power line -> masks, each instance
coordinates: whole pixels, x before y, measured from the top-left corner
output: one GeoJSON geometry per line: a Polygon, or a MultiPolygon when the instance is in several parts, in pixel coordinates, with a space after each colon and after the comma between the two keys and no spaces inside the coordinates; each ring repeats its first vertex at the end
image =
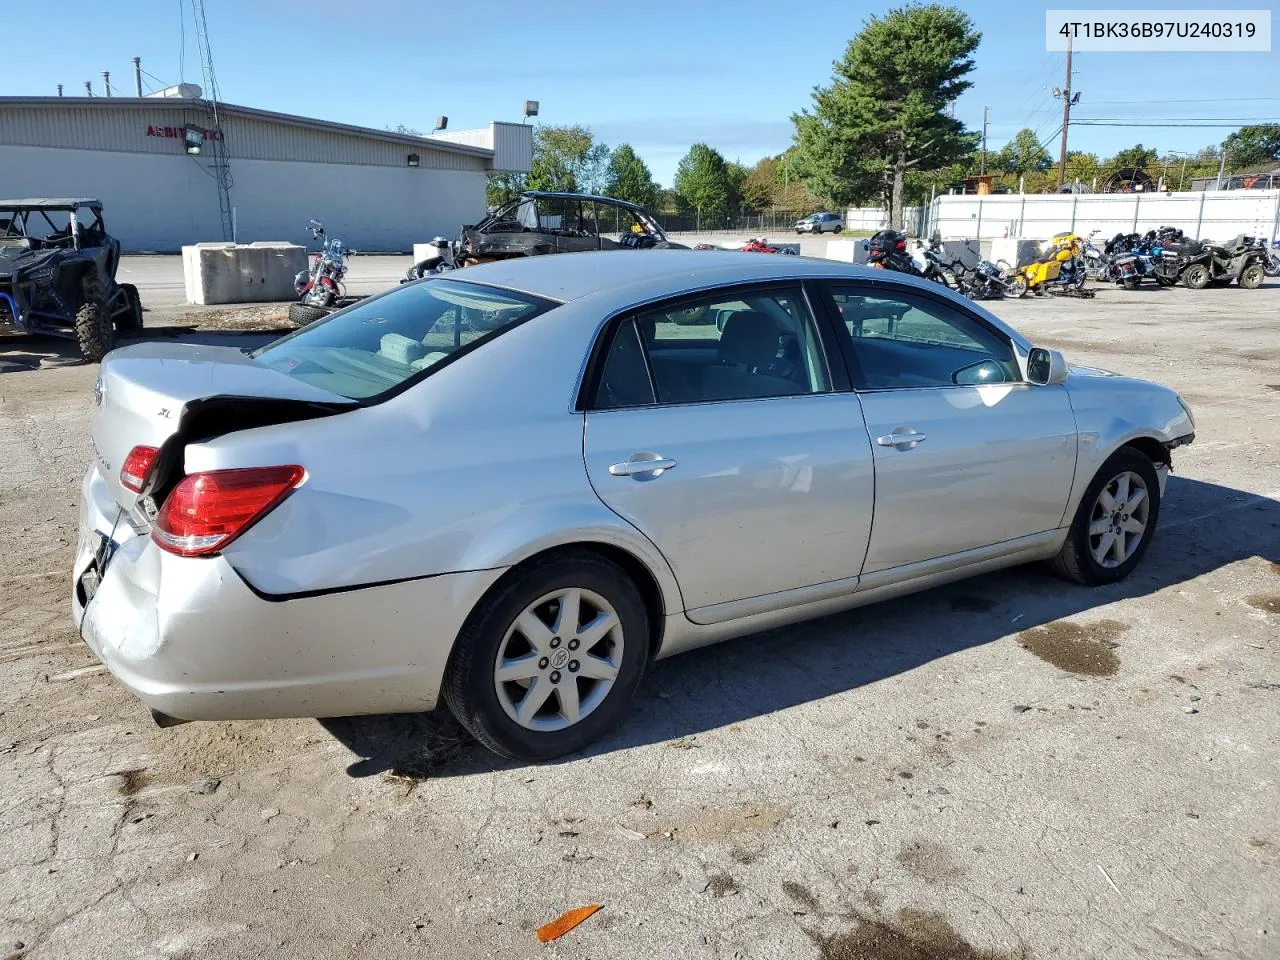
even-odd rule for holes
{"type": "Polygon", "coordinates": [[[1208,103],[1266,102],[1280,102],[1280,97],[1233,97],[1229,98],[1191,99],[1165,99],[1139,100],[1100,100],[1090,101],[1094,105],[1145,105],[1167,103],[1189,104],[1208,103]]]}
{"type": "Polygon", "coordinates": [[[1124,122],[1100,120],[1075,120],[1074,123],[1081,125],[1105,127],[1123,127],[1138,128],[1142,127],[1161,128],[1206,129],[1222,128],[1227,129],[1236,129],[1241,125],[1240,121],[1232,122],[1193,123],[1183,122],[1178,123],[1144,122],[1124,122]]]}
{"type": "Polygon", "coordinates": [[[1268,118],[1196,117],[1189,117],[1169,118],[1165,121],[1143,121],[1122,117],[1088,117],[1078,118],[1077,122],[1094,121],[1143,123],[1148,122],[1216,122],[1239,123],[1263,123],[1268,122],[1268,118]]]}

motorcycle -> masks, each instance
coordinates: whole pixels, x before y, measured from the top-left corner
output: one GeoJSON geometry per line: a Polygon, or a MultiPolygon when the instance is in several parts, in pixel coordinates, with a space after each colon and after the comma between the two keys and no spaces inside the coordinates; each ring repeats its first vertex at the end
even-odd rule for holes
{"type": "Polygon", "coordinates": [[[742,252],[769,253],[770,254],[791,254],[794,252],[790,249],[775,247],[770,245],[766,238],[760,237],[749,239],[741,249],[742,252]]]}
{"type": "Polygon", "coordinates": [[[1083,253],[1086,274],[1089,279],[1096,280],[1112,280],[1111,254],[1106,245],[1100,248],[1094,240],[1101,236],[1102,231],[1094,228],[1083,243],[1083,253]]]}
{"type": "Polygon", "coordinates": [[[924,278],[924,273],[907,250],[907,239],[905,235],[893,230],[882,230],[863,242],[863,249],[867,251],[867,265],[873,268],[886,269],[924,278]]]}
{"type": "Polygon", "coordinates": [[[414,263],[400,283],[402,284],[459,268],[462,264],[458,255],[458,245],[441,236],[436,236],[428,244],[434,251],[422,260],[414,263]]]}
{"type": "Polygon", "coordinates": [[[1265,239],[1245,237],[1245,240],[1251,242],[1262,254],[1263,258],[1262,263],[1265,276],[1270,277],[1280,277],[1280,249],[1273,246],[1269,247],[1265,239]]]}
{"type": "Polygon", "coordinates": [[[1086,272],[1080,237],[1071,232],[1065,232],[1052,237],[1049,247],[1041,258],[1018,269],[1011,280],[1018,296],[1024,296],[1029,292],[1038,296],[1050,293],[1057,295],[1090,298],[1094,296],[1094,291],[1085,288],[1086,272]]]}
{"type": "Polygon", "coordinates": [[[916,241],[916,255],[912,258],[923,276],[928,279],[953,289],[960,289],[960,276],[965,272],[965,267],[958,259],[946,260],[940,236],[935,233],[931,238],[927,247],[923,241],[916,241]]]}
{"type": "Polygon", "coordinates": [[[313,255],[309,270],[296,273],[294,285],[300,303],[307,306],[326,310],[335,306],[346,297],[344,280],[347,269],[346,258],[356,253],[354,249],[345,248],[338,238],[326,239],[326,230],[320,221],[313,219],[308,224],[313,237],[321,242],[321,251],[313,255]]]}
{"type": "Polygon", "coordinates": [[[1017,286],[1012,279],[1015,272],[1004,260],[996,262],[984,259],[978,262],[973,268],[965,270],[959,276],[959,292],[970,299],[977,300],[1000,299],[1007,296],[1020,297],[1017,286]]]}

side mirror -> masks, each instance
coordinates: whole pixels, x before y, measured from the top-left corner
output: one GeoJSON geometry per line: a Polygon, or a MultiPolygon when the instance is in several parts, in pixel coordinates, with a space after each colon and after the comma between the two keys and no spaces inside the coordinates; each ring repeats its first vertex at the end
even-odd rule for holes
{"type": "Polygon", "coordinates": [[[1056,385],[1065,382],[1069,373],[1067,363],[1062,353],[1056,350],[1036,347],[1030,351],[1027,363],[1027,378],[1029,382],[1039,385],[1056,385]]]}

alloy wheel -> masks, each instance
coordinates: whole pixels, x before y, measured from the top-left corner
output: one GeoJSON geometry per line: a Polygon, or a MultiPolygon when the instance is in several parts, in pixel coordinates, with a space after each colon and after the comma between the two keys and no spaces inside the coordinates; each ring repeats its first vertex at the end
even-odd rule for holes
{"type": "Polygon", "coordinates": [[[616,681],[623,657],[624,641],[621,620],[612,606],[601,596],[587,589],[567,588],[545,595],[526,607],[509,628],[498,649],[494,667],[494,683],[500,705],[510,718],[525,729],[543,732],[560,731],[577,723],[602,704],[616,681]]]}
{"type": "Polygon", "coordinates": [[[1124,471],[1113,478],[1101,489],[1091,514],[1089,525],[1089,545],[1094,561],[1104,568],[1118,567],[1134,555],[1146,534],[1150,508],[1150,498],[1146,483],[1140,475],[1132,471],[1124,471]]]}

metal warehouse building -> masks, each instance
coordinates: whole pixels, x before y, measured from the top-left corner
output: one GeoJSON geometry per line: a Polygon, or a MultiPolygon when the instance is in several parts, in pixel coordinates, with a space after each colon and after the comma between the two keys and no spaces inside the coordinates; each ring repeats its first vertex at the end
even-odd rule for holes
{"type": "MultiPolygon", "coordinates": [[[[209,103],[195,97],[159,95],[145,98],[0,98],[0,198],[30,196],[92,196],[104,201],[107,227],[128,251],[175,251],[185,244],[234,238],[241,243],[272,240],[314,244],[306,227],[311,217],[323,221],[330,233],[360,251],[403,251],[437,234],[455,238],[462,223],[474,223],[485,214],[485,183],[488,172],[528,172],[532,151],[531,126],[496,122],[485,129],[417,137],[225,104],[218,105],[216,123],[209,103]]],[[[180,93],[199,93],[198,88],[183,87],[180,93]]]]}

